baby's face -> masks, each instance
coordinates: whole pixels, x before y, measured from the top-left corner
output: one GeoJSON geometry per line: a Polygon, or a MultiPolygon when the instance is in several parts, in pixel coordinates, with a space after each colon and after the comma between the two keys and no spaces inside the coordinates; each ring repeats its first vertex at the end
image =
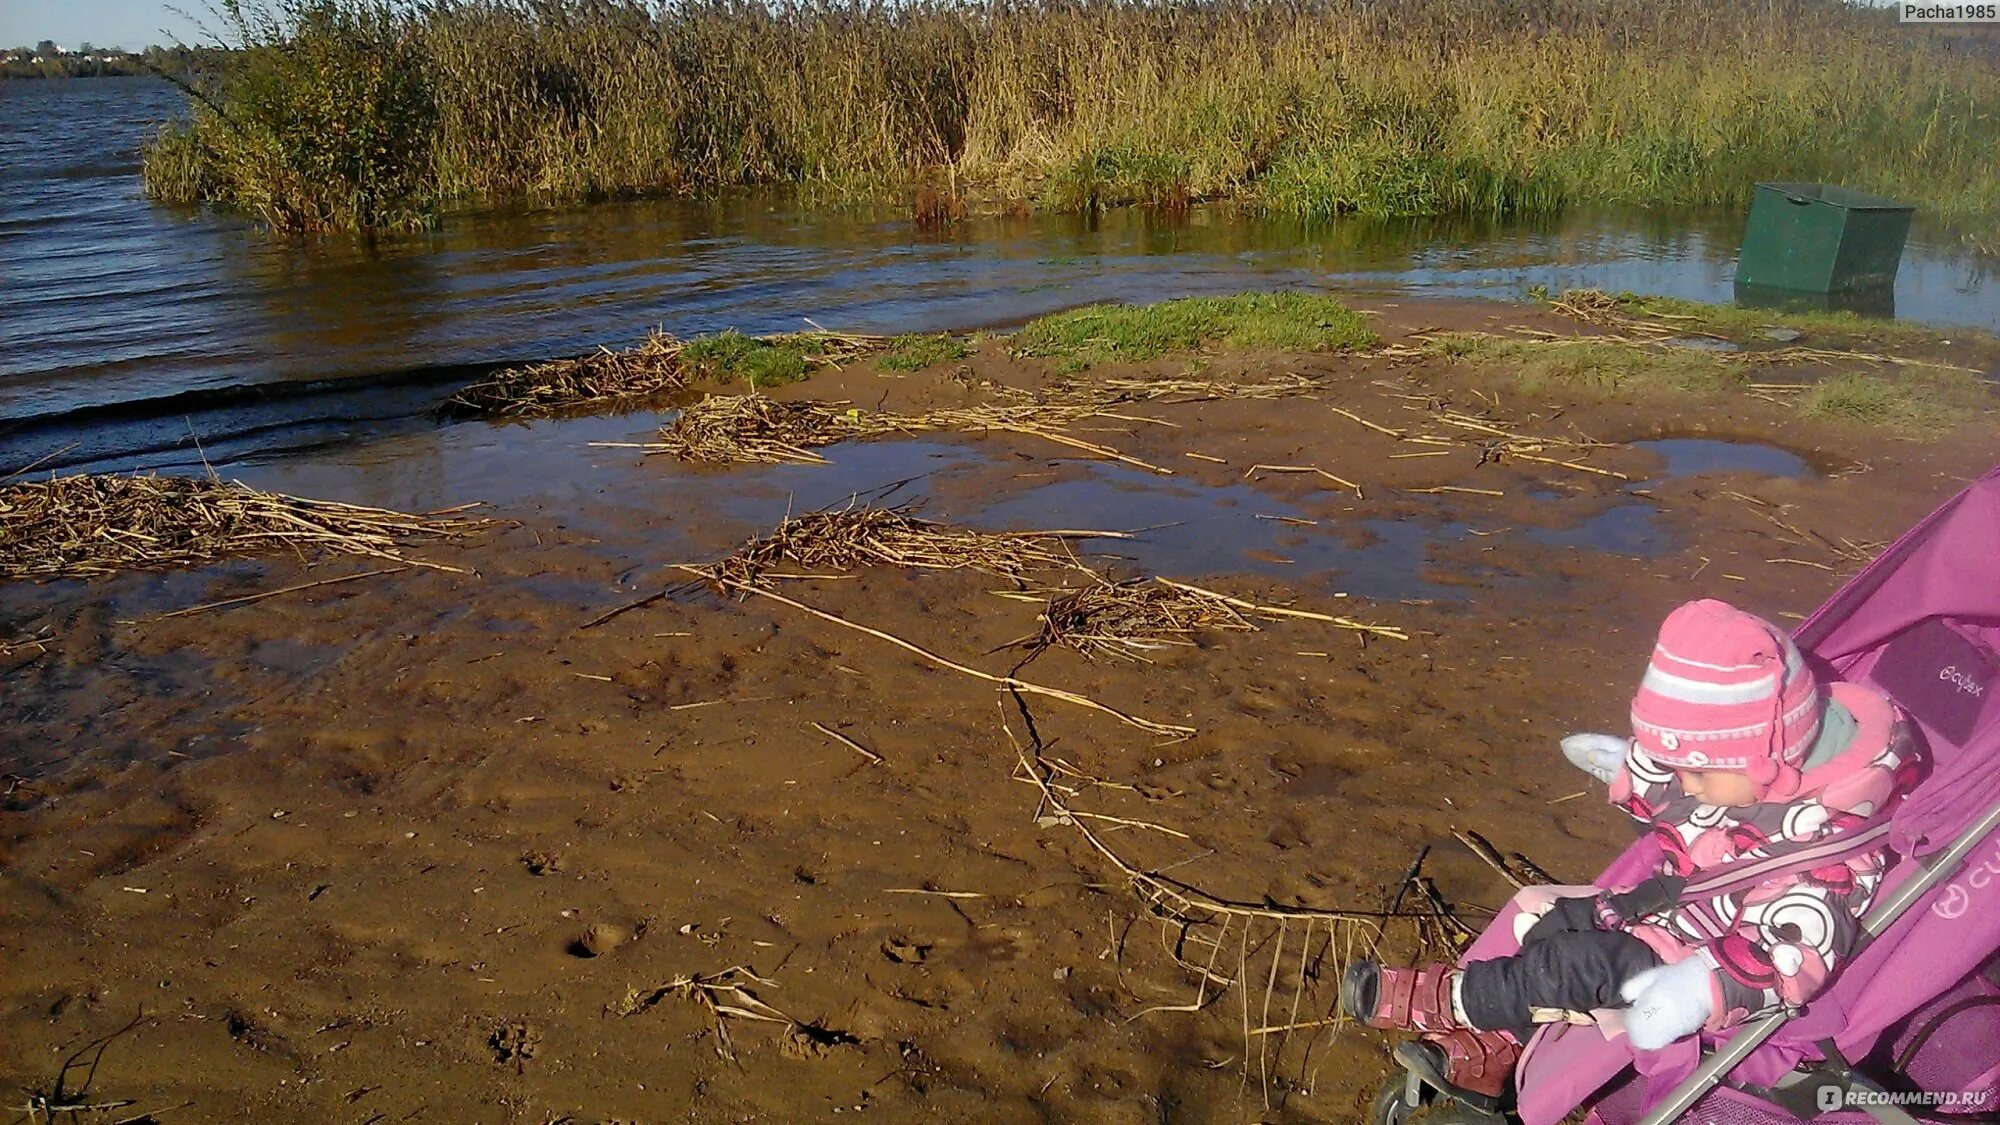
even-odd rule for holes
{"type": "Polygon", "coordinates": [[[1756,786],[1746,774],[1731,770],[1676,770],[1684,792],[1710,806],[1723,807],[1741,807],[1756,803],[1756,786]]]}

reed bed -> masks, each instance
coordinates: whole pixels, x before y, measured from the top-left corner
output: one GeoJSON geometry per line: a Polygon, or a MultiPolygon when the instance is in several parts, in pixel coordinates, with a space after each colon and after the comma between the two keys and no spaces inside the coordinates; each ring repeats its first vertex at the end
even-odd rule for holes
{"type": "Polygon", "coordinates": [[[236,482],[178,477],[133,477],[83,474],[0,486],[0,579],[88,578],[129,570],[195,566],[225,558],[308,551],[356,555],[445,570],[457,569],[404,556],[401,549],[411,542],[453,539],[483,526],[487,521],[462,516],[463,508],[418,515],[259,491],[236,482]]]}
{"type": "Polygon", "coordinates": [[[770,534],[747,542],[730,555],[701,569],[707,577],[731,588],[769,588],[775,580],[800,576],[786,571],[785,566],[805,568],[814,577],[845,573],[865,566],[884,565],[927,570],[974,569],[1014,581],[1024,580],[1031,572],[1070,564],[1072,558],[1058,548],[1061,540],[1076,533],[1050,532],[991,533],[956,527],[919,518],[907,507],[886,508],[869,506],[827,510],[791,517],[770,534]]]}
{"type": "Polygon", "coordinates": [[[684,344],[666,333],[653,332],[639,348],[616,351],[604,348],[590,355],[504,369],[461,390],[448,401],[450,406],[480,414],[508,417],[536,417],[585,408],[597,408],[633,403],[684,389],[686,384],[679,358],[684,344]]]}
{"type": "Polygon", "coordinates": [[[1686,0],[1417,0],[1390,6],[1355,0],[1190,5],[1054,0],[985,5],[820,0],[776,6],[684,0],[485,0],[401,6],[365,0],[270,0],[272,8],[226,6],[238,51],[201,86],[188,120],[170,127],[147,153],[146,186],[157,198],[240,208],[284,232],[420,225],[451,209],[637,194],[706,194],[743,184],[800,187],[812,200],[894,202],[926,221],[948,223],[981,208],[1088,210],[1131,202],[1174,212],[1197,200],[1230,199],[1300,218],[1554,211],[1577,205],[1740,205],[1758,179],[1830,180],[1911,200],[1989,248],[2000,212],[2000,70],[1978,39],[1896,27],[1893,12],[1828,0],[1775,0],[1752,7],[1712,8],[1686,0]]]}

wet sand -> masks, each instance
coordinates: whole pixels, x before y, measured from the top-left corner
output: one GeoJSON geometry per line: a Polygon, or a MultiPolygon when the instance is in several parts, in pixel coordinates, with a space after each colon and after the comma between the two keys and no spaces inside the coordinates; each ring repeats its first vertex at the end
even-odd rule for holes
{"type": "MultiPolygon", "coordinates": [[[[1377,911],[1414,856],[1472,926],[1512,889],[1451,835],[1468,828],[1568,879],[1586,878],[1632,835],[1554,748],[1567,731],[1617,728],[1659,616],[1686,597],[1720,596],[1774,616],[1810,612],[1857,564],[1831,545],[1886,542],[1990,464],[1992,415],[1934,442],[1801,421],[1774,402],[1637,397],[1603,402],[1521,393],[1507,374],[1378,357],[1223,355],[1201,361],[1218,378],[1295,372],[1326,381],[1317,398],[1143,405],[1088,436],[1173,474],[1095,461],[1018,434],[835,446],[828,466],[700,468],[586,443],[642,438],[657,415],[449,429],[227,472],[261,488],[415,509],[485,499],[503,523],[468,543],[416,552],[468,573],[411,569],[185,617],[163,612],[376,567],[280,558],[100,581],[0,587],[0,638],[48,628],[55,639],[0,660],[6,802],[0,845],[0,1077],[11,1105],[51,1085],[66,1056],[144,1016],[106,1048],[87,1095],[174,1121],[578,1121],[912,1119],[1147,1121],[1356,1120],[1388,1070],[1386,1038],[1324,1021],[1341,955],[1367,924],[1260,920],[1184,928],[1153,913],[1075,827],[1046,816],[1016,754],[1027,727],[1004,693],[872,637],[768,600],[686,595],[578,628],[681,577],[670,564],[717,557],[785,516],[871,490],[940,519],[992,528],[1149,529],[1078,545],[1101,570],[1193,581],[1236,596],[1401,628],[1405,642],[1289,619],[1120,662],[1051,650],[1019,674],[1197,734],[1167,741],[1087,710],[1029,697],[1033,721],[1069,806],[1123,859],[1253,910],[1377,911]],[[1504,420],[1511,430],[1614,442],[1587,461],[1622,478],[1452,449],[1436,457],[1333,414],[1328,402],[1392,428],[1421,425],[1434,402],[1504,420]],[[1313,466],[1361,485],[1360,497],[1315,473],[1249,473],[1254,465],[1313,466]]],[[[996,674],[1036,615],[989,575],[881,570],[783,586],[785,596],[996,674]]],[[[901,376],[861,364],[778,392],[901,410],[977,401],[980,380],[1032,387],[1049,374],[988,344],[968,362],[901,376]]],[[[1401,302],[1377,306],[1385,338],[1423,327],[1577,327],[1518,307],[1401,302]]],[[[1392,920],[1384,946],[1407,952],[1415,923],[1392,920]]],[[[1197,361],[1177,356],[1144,369],[1176,375],[1197,361]]]]}

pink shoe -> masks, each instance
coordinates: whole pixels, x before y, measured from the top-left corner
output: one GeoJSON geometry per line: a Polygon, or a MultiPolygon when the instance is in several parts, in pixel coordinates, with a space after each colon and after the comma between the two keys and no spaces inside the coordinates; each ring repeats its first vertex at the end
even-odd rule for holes
{"type": "Polygon", "coordinates": [[[1509,1087],[1514,1069],[1523,1047],[1505,1032],[1461,1028],[1426,1035],[1419,1041],[1401,1044],[1396,1051],[1396,1059],[1431,1085],[1472,1106],[1489,1112],[1497,1109],[1509,1087]]]}
{"type": "Polygon", "coordinates": [[[1461,1027],[1452,1012],[1451,993],[1456,967],[1440,964],[1404,969],[1388,969],[1373,961],[1363,960],[1351,962],[1343,972],[1339,993],[1340,1008],[1349,1017],[1375,1028],[1427,1032],[1450,1032],[1461,1027]]]}

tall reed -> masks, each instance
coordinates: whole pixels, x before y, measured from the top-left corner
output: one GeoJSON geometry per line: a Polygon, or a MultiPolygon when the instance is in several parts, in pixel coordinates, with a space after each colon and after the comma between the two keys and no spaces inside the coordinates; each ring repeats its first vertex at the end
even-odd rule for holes
{"type": "Polygon", "coordinates": [[[371,0],[277,0],[280,10],[238,22],[249,50],[149,157],[147,182],[161,198],[206,199],[273,218],[309,213],[319,226],[374,226],[503,201],[558,201],[782,183],[830,200],[909,200],[947,183],[954,199],[924,205],[943,216],[977,205],[1074,209],[1226,198],[1304,217],[1544,211],[1588,203],[1676,206],[1741,202],[1756,179],[1824,179],[1907,198],[1991,245],[2000,210],[2000,63],[1977,42],[1898,26],[1891,15],[1831,0],[1769,0],[1724,6],[1684,0],[998,0],[981,3],[861,0],[437,0],[391,8],[371,0]],[[313,131],[356,120],[376,121],[370,145],[331,153],[313,131]]]}

